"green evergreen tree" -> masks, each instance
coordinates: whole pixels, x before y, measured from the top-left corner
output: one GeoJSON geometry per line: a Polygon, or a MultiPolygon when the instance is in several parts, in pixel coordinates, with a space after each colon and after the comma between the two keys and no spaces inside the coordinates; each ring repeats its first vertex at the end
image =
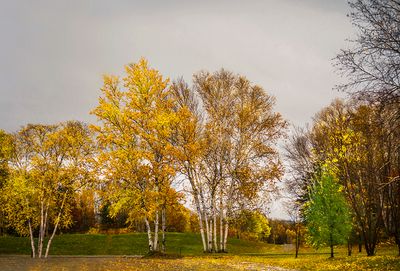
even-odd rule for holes
{"type": "Polygon", "coordinates": [[[351,231],[351,218],[349,209],[342,191],[343,187],[339,184],[334,176],[326,170],[322,170],[320,176],[315,179],[312,186],[310,188],[310,199],[305,205],[304,212],[308,233],[307,242],[316,248],[327,245],[331,247],[331,257],[334,258],[334,246],[345,243],[351,231]]]}

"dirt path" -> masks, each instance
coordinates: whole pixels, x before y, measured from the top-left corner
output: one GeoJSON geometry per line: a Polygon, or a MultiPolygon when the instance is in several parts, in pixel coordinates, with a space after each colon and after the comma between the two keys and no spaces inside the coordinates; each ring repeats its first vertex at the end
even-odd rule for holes
{"type": "Polygon", "coordinates": [[[94,257],[52,257],[46,260],[40,259],[32,259],[27,256],[0,256],[0,271],[17,271],[22,270],[37,271],[46,270],[80,271],[101,271],[110,270],[145,271],[150,270],[193,271],[201,270],[208,271],[226,270],[233,271],[239,270],[264,271],[290,271],[280,267],[270,266],[259,263],[234,261],[227,259],[192,258],[172,259],[143,259],[135,257],[96,256],[94,257]]]}
{"type": "Polygon", "coordinates": [[[229,265],[238,270],[261,271],[295,271],[297,270],[282,268],[283,267],[271,266],[260,263],[248,262],[238,262],[240,263],[230,264],[229,265]]]}

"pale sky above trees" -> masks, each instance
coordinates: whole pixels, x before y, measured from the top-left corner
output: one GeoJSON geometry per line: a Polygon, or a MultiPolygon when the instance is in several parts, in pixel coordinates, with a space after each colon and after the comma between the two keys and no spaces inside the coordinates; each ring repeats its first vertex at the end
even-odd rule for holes
{"type": "Polygon", "coordinates": [[[172,79],[183,76],[186,81],[190,81],[193,73],[203,70],[214,71],[222,67],[245,76],[254,83],[260,85],[277,99],[276,110],[293,124],[304,125],[320,108],[329,104],[333,97],[343,96],[332,89],[340,79],[334,72],[331,61],[341,48],[346,48],[345,38],[351,38],[353,31],[347,17],[348,9],[346,0],[331,1],[327,0],[205,1],[49,1],[2,1],[0,12],[0,31],[1,35],[0,50],[0,128],[10,132],[28,123],[54,123],[72,119],[93,122],[95,118],[88,113],[96,105],[102,83],[102,74],[109,73],[122,75],[122,65],[137,61],[142,56],[147,58],[150,65],[172,79]]]}

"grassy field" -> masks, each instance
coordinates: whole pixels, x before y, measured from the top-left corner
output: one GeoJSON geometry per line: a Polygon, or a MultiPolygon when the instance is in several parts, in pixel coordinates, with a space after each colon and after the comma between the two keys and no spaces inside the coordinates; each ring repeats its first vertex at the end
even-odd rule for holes
{"type": "Polygon", "coordinates": [[[273,268],[282,267],[294,270],[400,270],[400,259],[397,255],[397,248],[393,246],[380,246],[376,256],[368,257],[363,253],[354,252],[352,257],[348,257],[346,248],[340,246],[336,250],[336,255],[334,259],[329,259],[329,249],[327,248],[316,251],[310,248],[301,248],[299,258],[295,260],[293,245],[277,245],[233,239],[229,240],[228,245],[229,253],[208,255],[201,252],[201,241],[197,234],[168,233],[167,238],[167,252],[176,256],[184,256],[183,258],[167,259],[143,259],[119,257],[115,258],[70,258],[56,258],[57,255],[146,255],[147,242],[146,235],[138,233],[113,235],[95,234],[64,234],[55,237],[50,253],[54,257],[47,262],[39,261],[32,261],[27,257],[7,257],[7,255],[30,255],[30,244],[28,238],[14,237],[0,237],[0,267],[9,266],[14,267],[25,263],[29,266],[38,266],[37,270],[50,269],[52,264],[59,266],[61,262],[66,264],[65,270],[88,270],[85,266],[99,267],[103,265],[104,269],[93,269],[97,270],[107,270],[109,265],[111,270],[224,270],[228,267],[232,270],[278,270],[273,268]],[[67,267],[72,264],[71,269],[67,267]]]}
{"type": "MultiPolygon", "coordinates": [[[[143,233],[132,233],[130,234],[109,235],[105,234],[62,234],[54,238],[50,253],[52,255],[145,255],[148,251],[147,235],[143,233]]],[[[194,256],[203,255],[201,245],[201,240],[199,234],[189,233],[168,233],[166,239],[167,252],[173,254],[188,256],[194,256]]],[[[30,254],[30,238],[5,236],[0,238],[0,254],[30,254]]],[[[255,253],[264,253],[268,250],[269,246],[265,243],[231,239],[229,242],[229,252],[232,254],[255,253]]]]}

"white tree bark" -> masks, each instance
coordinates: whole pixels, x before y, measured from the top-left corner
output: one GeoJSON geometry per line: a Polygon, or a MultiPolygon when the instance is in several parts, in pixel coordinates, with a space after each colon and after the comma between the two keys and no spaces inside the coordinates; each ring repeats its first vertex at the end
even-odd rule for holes
{"type": "Polygon", "coordinates": [[[226,218],[225,220],[225,228],[224,232],[223,245],[223,251],[226,252],[227,252],[227,240],[228,236],[229,224],[226,218]]]}
{"type": "Polygon", "coordinates": [[[36,257],[35,246],[33,234],[32,227],[30,219],[29,218],[28,222],[30,237],[31,246],[32,254],[32,258],[35,258],[36,257]]]}
{"type": "Polygon", "coordinates": [[[215,193],[213,193],[212,196],[212,210],[213,220],[212,218],[213,224],[213,244],[214,252],[218,252],[217,237],[217,223],[216,208],[216,204],[215,193]]]}
{"type": "Polygon", "coordinates": [[[45,258],[49,257],[48,256],[49,250],[53,239],[57,230],[61,216],[65,203],[67,195],[65,192],[64,195],[63,200],[61,205],[60,210],[56,219],[56,224],[55,222],[54,228],[52,234],[47,243],[47,245],[45,253],[45,258]]]}
{"type": "Polygon", "coordinates": [[[213,246],[212,242],[213,238],[213,228],[212,217],[210,217],[209,224],[210,239],[209,240],[209,251],[212,252],[213,252],[213,246]]]}
{"type": "Polygon", "coordinates": [[[223,204],[222,193],[222,189],[221,187],[220,204],[220,252],[224,252],[224,246],[223,248],[224,238],[224,232],[223,227],[224,215],[223,204]]]}
{"type": "Polygon", "coordinates": [[[166,210],[165,205],[163,205],[162,210],[162,249],[161,247],[163,253],[164,252],[166,251],[166,239],[165,235],[166,229],[166,210]]]}
{"type": "Polygon", "coordinates": [[[151,228],[148,220],[146,216],[145,218],[144,218],[147,231],[149,247],[149,251],[151,252],[154,251],[153,242],[151,231],[151,228]]]}
{"type": "Polygon", "coordinates": [[[42,198],[41,205],[40,223],[40,226],[38,240],[38,256],[40,259],[42,255],[42,251],[44,232],[44,201],[42,198]]]}
{"type": "Polygon", "coordinates": [[[200,190],[200,196],[201,202],[203,209],[204,222],[206,226],[207,238],[207,251],[210,252],[212,251],[212,242],[211,238],[212,234],[210,233],[210,229],[211,227],[209,226],[208,219],[207,211],[205,203],[204,196],[202,192],[202,190],[200,190]]]}
{"type": "Polygon", "coordinates": [[[153,244],[154,250],[154,251],[158,251],[159,249],[158,239],[159,227],[159,213],[160,212],[156,211],[155,216],[155,223],[154,240],[153,244]]]}
{"type": "Polygon", "coordinates": [[[207,244],[204,231],[203,218],[203,211],[202,213],[199,197],[198,186],[196,185],[195,174],[194,169],[193,171],[190,165],[186,167],[187,176],[191,185],[192,189],[192,194],[194,198],[196,208],[198,217],[199,225],[200,232],[203,246],[203,252],[207,252],[207,244]]]}
{"type": "Polygon", "coordinates": [[[203,246],[203,252],[207,252],[207,243],[205,237],[203,221],[203,214],[201,210],[200,203],[197,193],[194,193],[195,203],[197,211],[197,216],[198,214],[200,232],[203,246]]]}

